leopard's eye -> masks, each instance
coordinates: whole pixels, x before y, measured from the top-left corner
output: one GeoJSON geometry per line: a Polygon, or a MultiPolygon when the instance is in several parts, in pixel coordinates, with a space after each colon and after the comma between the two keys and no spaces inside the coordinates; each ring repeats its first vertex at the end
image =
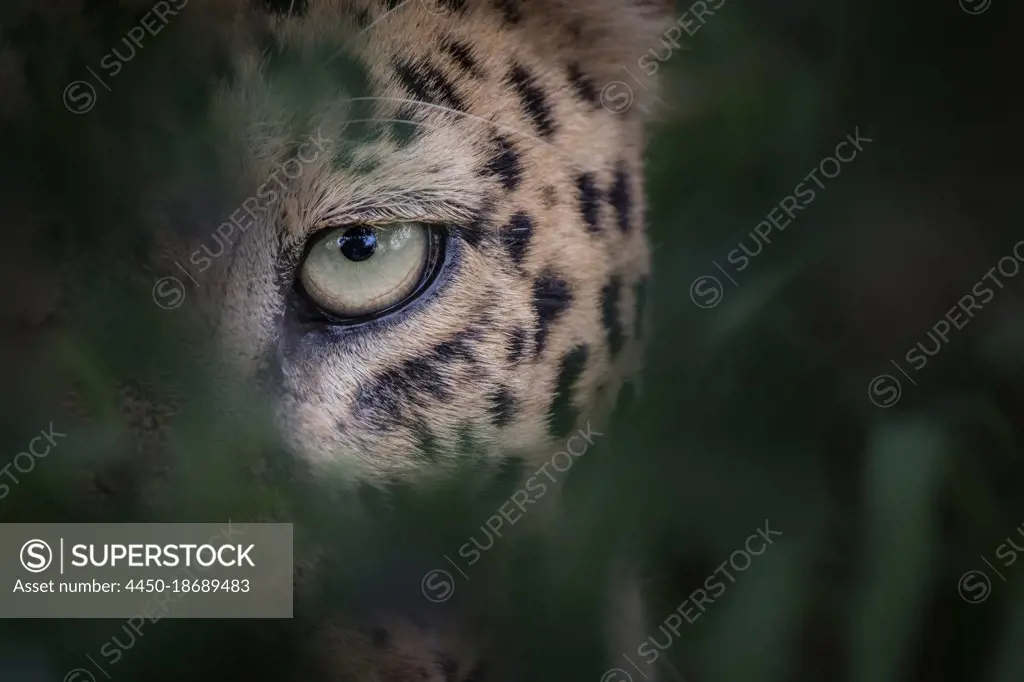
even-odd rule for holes
{"type": "Polygon", "coordinates": [[[393,310],[409,300],[421,290],[436,269],[441,238],[439,229],[420,223],[396,223],[391,225],[373,226],[365,225],[347,226],[329,230],[310,245],[300,270],[299,281],[308,298],[326,315],[346,321],[376,317],[393,310]]]}

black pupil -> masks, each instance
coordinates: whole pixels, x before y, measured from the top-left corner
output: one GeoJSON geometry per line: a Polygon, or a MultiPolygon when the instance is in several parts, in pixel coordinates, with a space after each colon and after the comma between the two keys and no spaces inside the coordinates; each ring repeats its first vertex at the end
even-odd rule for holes
{"type": "Polygon", "coordinates": [[[340,238],[339,243],[340,249],[343,255],[350,260],[358,262],[366,260],[373,255],[377,247],[377,240],[376,233],[373,229],[363,226],[359,226],[348,229],[340,238]]]}

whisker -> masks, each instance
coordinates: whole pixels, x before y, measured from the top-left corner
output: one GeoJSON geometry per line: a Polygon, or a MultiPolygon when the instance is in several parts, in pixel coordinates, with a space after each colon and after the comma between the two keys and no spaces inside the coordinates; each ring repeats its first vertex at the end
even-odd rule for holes
{"type": "Polygon", "coordinates": [[[412,0],[403,0],[393,8],[386,11],[376,20],[372,22],[366,27],[357,33],[357,36],[367,32],[390,15],[410,2],[412,0]]]}
{"type": "MultiPolygon", "coordinates": [[[[349,123],[371,123],[375,122],[390,123],[408,123],[414,125],[421,125],[425,126],[429,125],[425,122],[412,121],[404,119],[380,118],[368,118],[364,119],[346,119],[346,128],[349,123]]],[[[438,130],[442,129],[442,126],[438,125],[433,127],[433,129],[438,130]]]]}

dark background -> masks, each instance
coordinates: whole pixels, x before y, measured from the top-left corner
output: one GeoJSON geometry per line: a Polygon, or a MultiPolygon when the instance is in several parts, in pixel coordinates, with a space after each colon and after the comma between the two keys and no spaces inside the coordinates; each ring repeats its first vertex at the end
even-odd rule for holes
{"type": "MultiPolygon", "coordinates": [[[[1024,561],[995,557],[1008,538],[1024,548],[1021,429],[1024,424],[1024,274],[1000,278],[1004,286],[917,371],[904,358],[917,343],[935,347],[927,332],[1024,238],[1021,206],[1019,57],[1007,0],[971,15],[954,0],[891,2],[784,0],[762,4],[730,1],[663,65],[668,109],[649,146],[647,175],[655,275],[650,288],[652,337],[640,398],[574,471],[568,486],[569,517],[552,548],[511,540],[480,566],[500,587],[476,595],[522,645],[522,679],[597,681],[609,665],[628,666],[593,655],[596,585],[615,550],[627,548],[642,561],[644,584],[654,601],[646,631],[665,641],[658,625],[766,520],[782,535],[694,622],[685,624],[657,665],[665,680],[1019,681],[1024,678],[1024,561]],[[796,218],[739,272],[726,259],[742,243],[756,249],[749,233],[843,138],[857,130],[870,141],[796,218]],[[699,307],[691,296],[694,280],[710,274],[723,285],[714,307],[699,307]],[[889,390],[868,390],[883,373],[901,382],[897,401],[889,390]],[[988,574],[990,589],[959,582],[975,569],[988,574]]],[[[474,509],[451,492],[397,491],[391,500],[334,501],[271,456],[258,411],[225,388],[190,406],[170,441],[176,465],[170,486],[115,496],[79,517],[77,492],[86,468],[103,467],[112,488],[133,488],[115,386],[126,375],[151,377],[158,393],[202,383],[201,348],[180,345],[175,324],[148,299],[152,273],[138,292],[121,284],[142,245],[129,220],[134,191],[148,183],[137,140],[161,135],[138,114],[159,105],[132,91],[167,68],[167,58],[145,52],[86,122],[69,116],[58,100],[71,66],[102,55],[53,28],[4,28],[4,42],[35,45],[31,89],[49,102],[28,125],[3,130],[3,202],[12,268],[24,253],[79,255],[76,293],[89,312],[74,329],[39,341],[12,323],[5,328],[4,453],[13,453],[50,420],[62,431],[56,373],[73,372],[93,419],[72,433],[0,503],[0,521],[288,519],[308,525],[307,544],[334,533],[333,575],[296,607],[300,616],[363,603],[397,540],[413,555],[435,557],[464,541],[493,510],[493,500],[474,509]],[[25,233],[25,212],[50,204],[79,212],[75,228],[39,220],[25,233]]],[[[114,679],[282,679],[306,637],[300,623],[165,621],[150,625],[110,672],[114,679]]],[[[122,621],[7,622],[0,625],[0,680],[59,680],[121,631],[122,621]]],[[[32,311],[46,295],[48,271],[5,270],[3,297],[32,311]]],[[[165,85],[185,113],[195,92],[187,63],[165,85]]],[[[172,137],[151,143],[157,153],[171,155],[172,137]]],[[[127,19],[94,41],[123,35],[127,19]]]]}

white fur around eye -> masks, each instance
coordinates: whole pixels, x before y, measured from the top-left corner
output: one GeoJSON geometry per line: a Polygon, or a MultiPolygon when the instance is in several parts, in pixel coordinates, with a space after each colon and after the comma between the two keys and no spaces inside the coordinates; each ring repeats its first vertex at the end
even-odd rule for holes
{"type": "Polygon", "coordinates": [[[427,225],[412,223],[400,223],[392,226],[348,226],[331,230],[317,241],[309,251],[300,271],[300,281],[308,296],[326,312],[342,317],[358,317],[370,315],[400,303],[415,291],[422,278],[430,253],[430,238],[427,225]],[[362,260],[354,260],[346,256],[341,245],[354,234],[353,230],[367,231],[374,236],[376,244],[371,255],[362,260]]]}

